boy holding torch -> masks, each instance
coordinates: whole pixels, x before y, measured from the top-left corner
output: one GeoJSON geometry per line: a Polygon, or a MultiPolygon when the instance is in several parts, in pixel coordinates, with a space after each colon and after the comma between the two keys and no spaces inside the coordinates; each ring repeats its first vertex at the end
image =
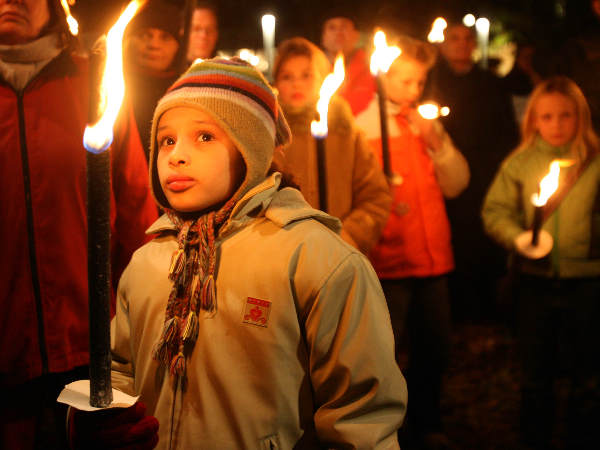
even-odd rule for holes
{"type": "MultiPolygon", "coordinates": [[[[435,48],[426,43],[408,38],[401,38],[398,44],[402,51],[383,78],[388,96],[388,120],[390,165],[392,172],[402,177],[403,183],[391,185],[393,200],[391,213],[379,242],[370,254],[371,261],[382,283],[392,318],[396,340],[402,342],[405,330],[410,336],[409,360],[407,373],[411,402],[407,414],[408,438],[420,449],[445,440],[442,430],[439,404],[443,369],[447,364],[450,336],[450,319],[446,276],[453,268],[453,258],[450,240],[450,230],[444,204],[444,197],[456,197],[466,187],[469,179],[469,171],[466,161],[454,146],[439,122],[422,118],[415,109],[421,96],[428,71],[435,59],[435,48]]],[[[377,99],[373,99],[367,109],[357,117],[357,125],[364,129],[381,162],[380,114],[377,99]]]]}
{"type": "MultiPolygon", "coordinates": [[[[159,102],[153,118],[150,161],[152,191],[159,205],[167,211],[149,230],[155,239],[137,251],[119,283],[116,318],[112,322],[113,386],[131,394],[140,395],[149,414],[159,419],[158,448],[316,448],[320,446],[389,449],[398,449],[396,432],[403,419],[406,402],[405,382],[393,358],[393,336],[385,301],[377,279],[366,258],[338,237],[340,221],[309,206],[297,190],[284,186],[281,174],[271,169],[273,151],[289,141],[290,132],[272,89],[260,73],[243,61],[214,59],[192,65],[159,102]]],[[[99,442],[106,433],[106,422],[116,420],[77,411],[74,421],[76,436],[81,423],[85,442],[99,442]]],[[[113,414],[133,414],[129,430],[144,428],[149,443],[156,430],[150,419],[134,414],[138,406],[113,414]]]]}

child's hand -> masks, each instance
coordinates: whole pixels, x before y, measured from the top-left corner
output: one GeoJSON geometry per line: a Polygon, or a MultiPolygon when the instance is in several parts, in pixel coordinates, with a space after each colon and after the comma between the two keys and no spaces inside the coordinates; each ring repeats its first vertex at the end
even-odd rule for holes
{"type": "Polygon", "coordinates": [[[416,109],[411,109],[408,116],[412,125],[416,127],[419,133],[423,138],[429,148],[435,152],[440,150],[442,147],[442,140],[440,135],[436,131],[434,125],[435,120],[425,119],[420,115],[416,109]]]}
{"type": "Polygon", "coordinates": [[[72,409],[70,418],[69,439],[73,450],[86,449],[99,449],[116,448],[124,450],[141,450],[152,449],[158,444],[158,434],[159,422],[154,416],[145,416],[146,406],[141,401],[126,409],[118,408],[89,412],[72,409]]]}

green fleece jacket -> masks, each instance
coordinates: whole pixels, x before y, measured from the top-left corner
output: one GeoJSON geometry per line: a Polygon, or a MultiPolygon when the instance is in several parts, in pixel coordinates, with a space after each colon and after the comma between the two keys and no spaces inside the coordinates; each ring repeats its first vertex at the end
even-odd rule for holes
{"type": "MultiPolygon", "coordinates": [[[[542,228],[552,235],[554,243],[551,253],[544,258],[537,260],[522,260],[521,272],[539,276],[565,278],[592,277],[600,275],[600,201],[599,197],[600,171],[600,158],[596,155],[563,199],[558,207],[543,224],[542,228]]],[[[509,250],[513,250],[515,238],[530,227],[533,220],[534,206],[531,200],[532,194],[538,191],[540,181],[548,171],[552,159],[569,159],[568,146],[556,147],[550,145],[538,137],[532,146],[521,152],[513,154],[504,161],[487,194],[482,208],[482,218],[486,232],[500,244],[509,250]]],[[[578,170],[576,165],[561,170],[559,183],[563,183],[569,171],[578,170]]]]}

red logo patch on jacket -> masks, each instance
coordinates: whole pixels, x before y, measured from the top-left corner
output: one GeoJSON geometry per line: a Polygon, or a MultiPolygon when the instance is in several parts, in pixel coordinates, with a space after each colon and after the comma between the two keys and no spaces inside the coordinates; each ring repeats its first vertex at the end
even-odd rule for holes
{"type": "Polygon", "coordinates": [[[248,297],[245,305],[243,318],[243,322],[263,327],[267,327],[268,318],[270,313],[271,303],[270,301],[262,300],[250,297],[248,297]]]}

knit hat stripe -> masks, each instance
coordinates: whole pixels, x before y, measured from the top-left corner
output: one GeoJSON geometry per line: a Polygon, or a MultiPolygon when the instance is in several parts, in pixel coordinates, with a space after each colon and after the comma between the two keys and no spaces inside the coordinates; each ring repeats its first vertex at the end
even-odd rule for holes
{"type": "Polygon", "coordinates": [[[201,82],[196,82],[192,81],[182,84],[172,91],[184,88],[198,88],[219,89],[238,93],[253,101],[259,105],[268,113],[272,120],[276,120],[276,110],[274,110],[275,104],[271,105],[274,107],[272,108],[259,97],[246,89],[241,88],[228,84],[223,84],[219,82],[216,83],[204,82],[208,80],[204,80],[201,82]]]}
{"type": "Polygon", "coordinates": [[[210,74],[204,73],[200,75],[191,75],[176,82],[169,90],[169,92],[179,89],[184,86],[188,86],[201,87],[205,86],[212,87],[221,87],[222,89],[235,90],[247,95],[266,109],[274,119],[276,118],[277,110],[275,97],[265,90],[264,85],[259,85],[255,82],[242,78],[227,76],[218,73],[210,74]]]}
{"type": "Polygon", "coordinates": [[[181,93],[188,99],[184,100],[184,104],[194,107],[199,107],[206,110],[206,103],[221,100],[230,102],[243,108],[254,115],[265,127],[270,136],[275,140],[276,124],[273,120],[273,117],[263,108],[258,106],[253,102],[248,100],[247,95],[234,91],[229,91],[222,89],[205,87],[200,91],[196,90],[194,86],[186,86],[171,93],[166,94],[160,102],[160,108],[168,107],[171,99],[176,99],[176,101],[181,102],[181,93]]]}

